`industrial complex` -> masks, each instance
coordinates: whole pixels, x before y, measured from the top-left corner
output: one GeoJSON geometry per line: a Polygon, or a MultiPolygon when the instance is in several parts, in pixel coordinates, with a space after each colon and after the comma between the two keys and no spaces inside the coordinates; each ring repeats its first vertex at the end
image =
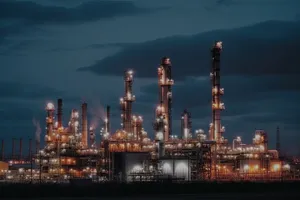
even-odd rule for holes
{"type": "Polygon", "coordinates": [[[46,103],[46,119],[45,144],[42,148],[38,139],[33,146],[33,141],[29,140],[29,156],[22,156],[22,140],[20,140],[20,153],[15,152],[15,148],[17,140],[13,138],[12,156],[5,159],[4,150],[4,141],[2,141],[2,161],[0,161],[0,179],[5,181],[20,182],[31,181],[58,182],[69,181],[75,179],[86,179],[98,182],[113,181],[123,182],[152,181],[240,181],[285,180],[298,179],[297,163],[282,157],[280,152],[279,133],[279,127],[277,133],[278,144],[276,150],[269,150],[268,145],[268,134],[263,130],[256,130],[253,135],[253,140],[251,144],[244,144],[240,136],[231,141],[226,140],[225,127],[221,125],[221,112],[226,108],[221,98],[225,91],[221,86],[220,66],[222,47],[222,42],[216,42],[211,49],[211,89],[212,99],[211,103],[212,115],[207,136],[203,130],[193,131],[191,125],[191,113],[184,109],[181,118],[181,135],[172,135],[172,87],[175,83],[172,77],[171,59],[164,56],[158,69],[159,101],[155,111],[155,118],[153,124],[154,138],[149,137],[143,127],[143,117],[132,114],[132,109],[136,100],[132,89],[134,74],[130,69],[124,73],[124,81],[125,87],[124,96],[120,98],[121,118],[121,128],[115,132],[111,132],[110,113],[110,106],[107,106],[104,123],[100,133],[102,142],[96,143],[96,133],[94,127],[90,126],[87,118],[88,104],[84,102],[80,110],[72,109],[69,123],[65,127],[62,120],[63,110],[63,100],[58,98],[56,106],[52,103],[46,103]]]}

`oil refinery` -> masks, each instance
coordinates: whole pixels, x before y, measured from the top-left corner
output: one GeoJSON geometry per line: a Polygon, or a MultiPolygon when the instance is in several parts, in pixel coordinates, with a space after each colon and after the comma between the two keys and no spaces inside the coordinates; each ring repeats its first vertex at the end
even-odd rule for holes
{"type": "Polygon", "coordinates": [[[86,102],[82,103],[80,110],[75,109],[71,111],[69,123],[65,127],[62,120],[63,110],[63,99],[58,99],[57,104],[47,103],[45,108],[46,112],[46,123],[45,144],[43,148],[37,139],[34,152],[32,141],[29,141],[29,157],[22,156],[22,139],[20,139],[20,153],[15,153],[16,139],[13,139],[12,156],[9,160],[4,157],[4,141],[2,141],[2,161],[0,161],[0,178],[7,181],[53,181],[57,182],[80,178],[90,179],[98,182],[111,181],[129,182],[136,181],[159,181],[163,180],[182,181],[231,181],[284,180],[298,179],[297,170],[291,161],[284,159],[280,156],[279,129],[278,127],[276,150],[268,150],[268,134],[263,130],[255,130],[252,144],[244,144],[241,137],[236,137],[232,142],[227,140],[225,136],[225,127],[221,125],[222,112],[225,108],[222,98],[225,89],[221,87],[220,67],[222,47],[222,42],[216,42],[211,49],[211,71],[210,75],[212,96],[211,107],[212,111],[211,122],[208,127],[207,135],[200,129],[193,131],[191,124],[191,113],[184,109],[181,118],[181,126],[180,135],[173,135],[172,130],[172,87],[175,83],[172,77],[172,67],[170,58],[162,58],[158,71],[159,101],[155,110],[155,119],[153,119],[153,130],[147,131],[154,131],[154,138],[150,138],[144,129],[142,116],[134,115],[132,111],[136,100],[132,87],[134,80],[134,73],[130,69],[124,73],[124,82],[125,88],[124,95],[120,98],[121,120],[121,128],[115,132],[111,132],[110,105],[106,109],[106,117],[100,133],[101,142],[97,143],[95,139],[97,134],[94,127],[89,125],[87,117],[88,106],[86,102]]]}

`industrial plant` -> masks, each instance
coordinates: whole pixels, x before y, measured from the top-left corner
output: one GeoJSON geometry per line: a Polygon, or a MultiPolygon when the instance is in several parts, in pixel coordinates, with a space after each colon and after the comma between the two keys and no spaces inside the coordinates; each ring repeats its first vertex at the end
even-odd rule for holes
{"type": "MultiPolygon", "coordinates": [[[[159,96],[153,122],[153,129],[147,132],[154,131],[154,138],[150,138],[144,129],[142,116],[133,114],[134,104],[136,100],[132,86],[134,82],[134,72],[129,70],[124,73],[124,81],[125,89],[124,94],[120,99],[121,121],[121,128],[112,133],[111,125],[110,106],[106,107],[106,117],[100,132],[101,141],[97,144],[95,128],[87,121],[88,103],[82,103],[80,110],[75,109],[71,111],[69,123],[65,126],[62,119],[63,113],[63,100],[58,98],[56,106],[52,103],[45,103],[46,117],[45,145],[41,147],[39,139],[36,139],[34,150],[32,140],[29,141],[29,157],[22,156],[22,150],[19,154],[15,151],[16,139],[13,138],[12,157],[8,159],[4,155],[4,144],[2,140],[2,161],[0,161],[0,177],[4,180],[14,182],[36,181],[51,182],[67,182],[74,179],[86,179],[98,182],[114,181],[121,182],[130,182],[185,181],[239,181],[248,180],[252,181],[294,179],[298,178],[294,164],[283,158],[280,153],[279,132],[278,127],[277,136],[278,142],[276,151],[268,149],[268,134],[263,130],[255,130],[251,144],[244,144],[241,137],[237,136],[233,141],[227,141],[225,134],[225,127],[221,125],[222,119],[221,113],[225,108],[225,104],[221,101],[225,91],[221,86],[220,64],[221,60],[222,42],[215,42],[211,50],[211,76],[211,107],[212,111],[211,122],[208,126],[208,132],[200,129],[192,130],[191,113],[187,110],[183,110],[181,117],[181,126],[180,135],[174,135],[172,131],[172,86],[176,83],[172,78],[172,67],[170,58],[166,57],[161,59],[161,63],[157,70],[158,76],[159,96]]],[[[22,149],[22,140],[20,140],[20,149],[22,149]]]]}

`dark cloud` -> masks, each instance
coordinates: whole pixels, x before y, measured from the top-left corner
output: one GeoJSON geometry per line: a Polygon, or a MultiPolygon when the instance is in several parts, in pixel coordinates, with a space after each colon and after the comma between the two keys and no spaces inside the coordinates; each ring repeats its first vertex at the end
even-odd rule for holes
{"type": "MultiPolygon", "coordinates": [[[[226,108],[222,113],[222,124],[227,127],[226,136],[230,138],[239,134],[250,140],[252,136],[248,134],[249,130],[262,129],[266,129],[269,131],[273,131],[270,127],[276,129],[277,124],[281,126],[286,130],[290,131],[300,128],[299,124],[300,112],[298,104],[300,97],[300,84],[296,82],[297,75],[292,76],[266,76],[244,77],[226,76],[221,78],[221,84],[225,89],[225,94],[222,98],[226,108]]],[[[191,112],[194,126],[194,128],[203,128],[206,132],[211,119],[211,84],[209,78],[205,77],[188,78],[183,82],[175,82],[173,89],[173,118],[178,120],[182,111],[186,108],[191,112]]],[[[158,101],[158,88],[157,84],[152,84],[141,89],[142,94],[136,97],[137,103],[134,104],[133,109],[147,113],[153,113],[148,116],[150,123],[154,118],[154,108],[158,101]]],[[[175,133],[178,134],[180,123],[175,121],[173,125],[175,133]]]]}
{"type": "Polygon", "coordinates": [[[66,92],[57,90],[52,88],[43,86],[36,84],[26,84],[13,81],[0,81],[0,99],[7,99],[34,100],[38,100],[56,97],[67,96],[69,95],[66,92]]]}
{"type": "Polygon", "coordinates": [[[229,30],[223,30],[213,31],[192,36],[186,36],[170,37],[133,45],[134,46],[128,47],[112,56],[107,57],[90,66],[78,69],[91,71],[98,74],[121,75],[126,68],[133,67],[135,68],[139,77],[156,77],[156,71],[155,69],[158,65],[162,56],[170,56],[173,64],[173,74],[175,79],[182,79],[186,76],[197,76],[209,74],[210,68],[210,53],[209,49],[217,38],[224,42],[224,49],[222,55],[222,71],[223,75],[261,75],[284,74],[299,74],[298,59],[300,41],[299,37],[300,31],[300,22],[294,22],[269,21],[266,22],[247,27],[229,30]]]}
{"type": "MultiPolygon", "coordinates": [[[[25,45],[28,46],[29,45],[28,40],[25,40],[21,42],[17,41],[16,43],[12,36],[14,36],[22,34],[23,37],[26,36],[39,34],[43,34],[46,32],[41,28],[33,25],[27,21],[11,20],[1,20],[1,17],[0,19],[0,45],[5,45],[4,52],[1,48],[0,50],[0,54],[4,54],[16,49],[20,46],[20,43],[22,43],[22,48],[24,45],[24,43],[28,43],[25,45]]],[[[30,44],[37,41],[35,40],[36,41],[31,41],[30,44]]],[[[1,1],[0,3],[0,11],[1,9],[1,1]]]]}
{"type": "Polygon", "coordinates": [[[43,5],[29,1],[13,1],[5,0],[0,2],[0,19],[16,19],[25,20],[30,22],[34,24],[46,24],[53,23],[57,24],[66,23],[75,23],[89,21],[94,21],[102,19],[105,19],[122,16],[133,15],[143,13],[151,12],[155,11],[144,8],[139,8],[135,6],[132,2],[128,1],[92,1],[84,2],[79,5],[75,7],[70,8],[58,6],[49,6],[43,5]]]}
{"type": "MultiPolygon", "coordinates": [[[[232,103],[247,103],[267,98],[270,99],[275,98],[279,93],[283,95],[289,92],[300,92],[300,84],[297,80],[297,75],[285,75],[281,76],[264,76],[248,77],[222,76],[221,79],[221,84],[225,89],[224,101],[228,101],[232,103]]],[[[211,82],[208,76],[207,77],[195,78],[188,78],[183,82],[175,82],[173,89],[174,104],[180,106],[187,106],[192,108],[197,106],[201,106],[209,104],[211,100],[211,82]]],[[[157,84],[154,84],[143,87],[141,91],[143,95],[136,97],[143,102],[155,102],[158,98],[158,88],[157,84]]]]}

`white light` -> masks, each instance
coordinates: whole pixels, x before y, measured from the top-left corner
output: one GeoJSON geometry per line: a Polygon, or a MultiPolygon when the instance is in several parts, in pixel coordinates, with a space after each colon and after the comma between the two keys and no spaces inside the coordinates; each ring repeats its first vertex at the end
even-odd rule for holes
{"type": "Polygon", "coordinates": [[[284,170],[289,171],[290,169],[290,165],[289,164],[285,164],[283,167],[284,170]]]}
{"type": "Polygon", "coordinates": [[[132,168],[131,172],[141,172],[143,170],[142,166],[138,165],[136,165],[132,168]]]}
{"type": "Polygon", "coordinates": [[[158,140],[163,140],[163,132],[157,132],[156,137],[158,140]]]}
{"type": "Polygon", "coordinates": [[[162,167],[163,173],[166,174],[172,174],[172,168],[170,163],[165,162],[162,167]]]}
{"type": "Polygon", "coordinates": [[[273,170],[276,171],[278,171],[280,169],[280,165],[278,164],[274,164],[273,166],[273,170]]]}
{"type": "Polygon", "coordinates": [[[177,177],[185,178],[187,181],[188,177],[188,166],[187,162],[180,162],[176,164],[175,169],[175,173],[177,177]]]}
{"type": "Polygon", "coordinates": [[[54,110],[54,104],[50,102],[48,103],[47,104],[46,109],[49,110],[54,110]]]}

